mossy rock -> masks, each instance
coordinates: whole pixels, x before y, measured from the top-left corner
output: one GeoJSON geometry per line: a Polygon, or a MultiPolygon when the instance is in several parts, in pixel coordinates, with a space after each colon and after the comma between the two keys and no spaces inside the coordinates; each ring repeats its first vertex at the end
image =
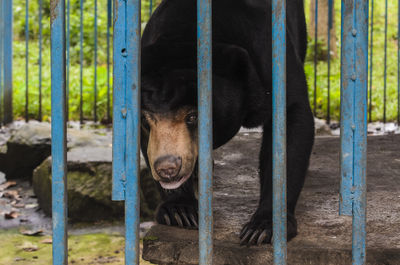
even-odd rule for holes
{"type": "MultiPolygon", "coordinates": [[[[86,148],[74,148],[68,152],[67,172],[68,208],[68,216],[70,221],[92,221],[120,219],[124,216],[124,202],[111,201],[112,187],[112,165],[111,156],[107,153],[112,152],[110,148],[86,148]]],[[[46,214],[51,215],[51,157],[49,157],[34,171],[32,184],[40,206],[46,214]]],[[[141,221],[153,219],[154,212],[160,200],[155,183],[148,169],[142,166],[141,171],[141,188],[140,192],[141,206],[141,221]]]]}

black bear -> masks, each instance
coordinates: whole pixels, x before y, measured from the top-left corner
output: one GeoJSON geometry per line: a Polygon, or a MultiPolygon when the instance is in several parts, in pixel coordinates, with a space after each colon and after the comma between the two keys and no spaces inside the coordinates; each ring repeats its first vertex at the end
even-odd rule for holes
{"type": "MultiPolygon", "coordinates": [[[[141,148],[147,164],[159,186],[163,203],[157,208],[156,221],[161,224],[191,228],[197,227],[196,171],[197,157],[197,47],[196,0],[163,0],[152,16],[144,31],[142,41],[142,95],[142,125],[141,148]]],[[[213,71],[213,147],[217,148],[229,141],[243,127],[263,126],[263,137],[260,155],[260,198],[258,208],[248,223],[244,225],[240,234],[241,244],[251,245],[271,242],[272,232],[272,103],[272,43],[271,0],[214,0],[212,5],[213,71]]],[[[287,185],[288,239],[297,235],[297,225],[295,217],[295,207],[304,182],[314,138],[314,120],[309,104],[306,79],[303,65],[306,53],[307,39],[303,0],[287,0],[287,185]]]]}

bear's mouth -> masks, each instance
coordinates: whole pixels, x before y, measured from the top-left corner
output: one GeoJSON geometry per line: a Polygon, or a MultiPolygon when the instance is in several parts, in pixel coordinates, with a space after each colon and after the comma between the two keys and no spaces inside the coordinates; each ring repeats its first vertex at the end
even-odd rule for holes
{"type": "Polygon", "coordinates": [[[160,180],[159,182],[162,188],[170,190],[179,188],[180,186],[188,180],[191,175],[192,174],[188,174],[183,176],[182,176],[178,178],[173,179],[168,181],[169,180],[160,180]]]}

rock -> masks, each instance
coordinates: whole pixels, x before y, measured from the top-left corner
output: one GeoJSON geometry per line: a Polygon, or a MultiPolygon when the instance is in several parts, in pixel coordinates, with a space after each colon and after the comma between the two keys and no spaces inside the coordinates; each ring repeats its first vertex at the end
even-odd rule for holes
{"type": "Polygon", "coordinates": [[[6,150],[0,151],[0,171],[4,172],[8,179],[31,177],[33,169],[37,167],[40,163],[50,155],[51,149],[50,125],[46,123],[31,122],[24,125],[19,129],[15,130],[7,142],[6,150]]]}
{"type": "MultiPolygon", "coordinates": [[[[68,216],[71,221],[94,221],[110,219],[117,219],[124,216],[124,202],[115,202],[111,200],[112,186],[112,148],[103,147],[85,147],[77,147],[70,149],[67,154],[68,159],[67,164],[68,171],[67,175],[68,201],[68,216]]],[[[51,157],[49,157],[34,171],[32,185],[41,207],[47,215],[51,215],[51,157]]],[[[148,169],[143,164],[141,167],[141,186],[145,191],[141,191],[141,214],[142,220],[151,219],[159,201],[158,193],[156,191],[157,188],[148,169]]]]}
{"type": "Polygon", "coordinates": [[[315,127],[315,134],[318,136],[328,136],[332,135],[331,129],[330,128],[326,123],[326,121],[321,119],[315,118],[314,117],[315,127]]]}

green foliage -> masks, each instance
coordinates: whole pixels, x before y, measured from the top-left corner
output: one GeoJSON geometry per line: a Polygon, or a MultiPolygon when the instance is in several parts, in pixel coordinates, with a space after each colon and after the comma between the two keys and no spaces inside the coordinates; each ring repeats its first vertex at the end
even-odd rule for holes
{"type": "MultiPolygon", "coordinates": [[[[23,117],[25,106],[25,0],[13,0],[14,10],[14,22],[13,101],[15,118],[23,117]]],[[[381,120],[383,115],[384,47],[384,1],[375,1],[374,34],[374,45],[372,95],[372,120],[381,120]]],[[[83,112],[86,119],[93,119],[94,95],[94,69],[93,65],[94,57],[94,0],[84,0],[84,39],[83,52],[84,56],[83,69],[83,112]]],[[[70,54],[69,117],[74,120],[79,119],[80,85],[79,41],[80,37],[80,0],[70,0],[71,9],[70,16],[70,54]]],[[[397,114],[397,1],[389,1],[388,32],[387,85],[387,114],[388,120],[396,120],[397,114]]],[[[105,119],[107,110],[107,67],[106,63],[107,53],[107,0],[98,0],[98,52],[97,85],[98,97],[97,104],[99,120],[105,119]]],[[[39,30],[38,17],[38,1],[29,1],[29,113],[32,118],[36,118],[39,106],[38,77],[38,34],[39,30]]],[[[43,76],[42,80],[43,98],[43,110],[44,120],[49,119],[50,113],[50,35],[49,0],[43,0],[43,76]]],[[[321,118],[326,117],[327,109],[327,64],[325,60],[327,49],[322,42],[318,40],[317,91],[317,116],[321,118]]],[[[330,97],[331,101],[330,110],[332,119],[338,120],[340,115],[340,54],[336,54],[332,57],[331,68],[331,86],[330,97]]],[[[313,107],[314,89],[314,65],[313,61],[314,47],[314,41],[309,37],[308,55],[305,65],[305,69],[309,86],[310,102],[313,107]]],[[[338,40],[336,51],[340,52],[340,1],[335,1],[335,29],[338,40]]],[[[142,0],[142,29],[149,18],[149,0],[142,0]]],[[[308,18],[310,0],[305,0],[306,14],[308,18]]],[[[158,4],[162,0],[153,0],[153,11],[158,4]]],[[[112,67],[110,76],[112,85],[112,67]]],[[[112,56],[112,46],[110,52],[112,56]]]]}

